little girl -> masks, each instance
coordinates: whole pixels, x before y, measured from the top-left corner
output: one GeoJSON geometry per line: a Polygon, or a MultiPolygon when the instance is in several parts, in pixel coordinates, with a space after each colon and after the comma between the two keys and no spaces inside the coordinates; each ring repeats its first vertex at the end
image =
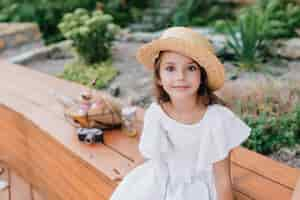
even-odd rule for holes
{"type": "Polygon", "coordinates": [[[122,181],[112,195],[111,200],[233,200],[229,166],[230,162],[229,157],[230,151],[246,140],[252,130],[230,110],[224,104],[213,92],[224,85],[224,67],[213,52],[213,48],[208,40],[191,29],[182,27],[172,27],[165,31],[160,38],[142,46],[138,51],[136,59],[147,68],[153,70],[156,99],[145,112],[144,123],[139,145],[139,149],[146,162],[132,170],[122,181]]]}

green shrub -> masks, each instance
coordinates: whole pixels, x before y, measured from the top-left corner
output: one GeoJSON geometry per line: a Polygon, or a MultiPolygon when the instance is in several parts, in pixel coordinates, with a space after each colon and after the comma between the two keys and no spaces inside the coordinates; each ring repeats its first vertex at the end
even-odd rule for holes
{"type": "Polygon", "coordinates": [[[187,1],[180,1],[177,6],[177,8],[173,14],[172,12],[171,22],[172,20],[172,25],[196,25],[194,26],[201,25],[208,25],[219,19],[231,19],[235,18],[233,10],[235,7],[235,5],[231,3],[222,3],[218,1],[212,0],[189,0],[187,1]]]}
{"type": "Polygon", "coordinates": [[[279,116],[270,115],[269,113],[261,113],[258,117],[248,116],[244,116],[245,121],[252,129],[251,134],[247,141],[243,145],[248,148],[255,151],[266,155],[277,151],[283,147],[292,147],[296,144],[300,142],[300,104],[290,113],[286,113],[279,116]]]}
{"type": "Polygon", "coordinates": [[[237,31],[237,27],[236,26],[235,21],[230,20],[226,20],[220,19],[221,20],[216,20],[212,25],[213,28],[215,32],[220,33],[227,34],[228,32],[228,23],[234,30],[235,33],[237,31]]]}
{"type": "Polygon", "coordinates": [[[250,149],[261,153],[268,154],[277,151],[278,148],[291,146],[292,147],[295,143],[300,144],[300,86],[300,80],[284,80],[272,78],[269,78],[265,81],[258,80],[260,81],[249,83],[243,81],[235,84],[232,87],[224,88],[221,93],[222,99],[230,105],[228,106],[252,128],[251,135],[245,143],[245,146],[250,149]],[[238,88],[245,88],[244,92],[238,88]]]}
{"type": "Polygon", "coordinates": [[[263,47],[264,43],[264,26],[266,18],[263,16],[257,14],[254,9],[249,9],[246,15],[242,15],[239,19],[238,24],[235,29],[232,24],[227,23],[227,28],[229,35],[228,41],[227,43],[230,48],[234,51],[237,61],[238,65],[243,69],[257,71],[258,65],[261,61],[260,55],[260,51],[263,47]]]}
{"type": "Polygon", "coordinates": [[[16,21],[20,21],[19,19],[19,15],[13,15],[17,12],[18,8],[19,5],[16,3],[11,3],[10,5],[10,1],[6,0],[2,0],[4,1],[0,3],[0,22],[16,21]]]}
{"type": "Polygon", "coordinates": [[[236,22],[228,22],[220,21],[216,22],[214,26],[217,31],[229,34],[228,46],[234,51],[239,66],[244,69],[256,71],[263,58],[269,56],[268,44],[274,39],[284,37],[290,37],[295,36],[295,28],[300,27],[300,6],[290,0],[262,0],[257,2],[253,5],[245,8],[240,11],[240,14],[236,22]]]}
{"type": "Polygon", "coordinates": [[[136,0],[125,0],[127,1],[121,0],[102,0],[100,1],[103,5],[103,8],[104,12],[113,16],[114,20],[114,22],[118,24],[123,27],[124,27],[131,23],[135,22],[140,21],[143,15],[143,10],[149,7],[150,5],[150,1],[148,0],[142,0],[144,1],[136,0]]]}
{"type": "Polygon", "coordinates": [[[95,85],[95,89],[100,89],[105,88],[110,81],[118,74],[118,70],[112,67],[112,65],[111,61],[108,61],[87,66],[85,63],[80,63],[82,62],[74,61],[76,62],[69,63],[64,66],[64,70],[62,74],[58,77],[68,80],[76,82],[87,86],[91,86],[91,82],[96,79],[97,79],[95,85]]]}
{"type": "Polygon", "coordinates": [[[262,0],[258,1],[251,7],[245,8],[240,13],[248,15],[252,13],[248,13],[249,9],[254,9],[259,17],[265,18],[264,31],[264,35],[265,39],[271,39],[288,37],[292,37],[296,35],[295,28],[300,27],[300,6],[295,3],[295,1],[289,0],[262,0]]]}
{"type": "Polygon", "coordinates": [[[81,59],[87,64],[91,64],[104,61],[110,57],[110,52],[113,41],[120,27],[112,23],[113,19],[111,15],[105,14],[101,11],[94,11],[91,13],[84,9],[76,9],[73,13],[69,13],[65,14],[62,21],[59,25],[59,29],[60,29],[65,38],[69,39],[73,41],[73,46],[81,59]]]}
{"type": "Polygon", "coordinates": [[[64,39],[57,28],[58,23],[60,22],[63,15],[67,12],[71,12],[77,8],[84,8],[90,10],[95,10],[97,0],[84,0],[86,1],[78,0],[66,0],[62,1],[58,0],[22,0],[24,1],[16,0],[0,0],[0,22],[36,22],[39,26],[46,43],[50,43],[64,39]]]}

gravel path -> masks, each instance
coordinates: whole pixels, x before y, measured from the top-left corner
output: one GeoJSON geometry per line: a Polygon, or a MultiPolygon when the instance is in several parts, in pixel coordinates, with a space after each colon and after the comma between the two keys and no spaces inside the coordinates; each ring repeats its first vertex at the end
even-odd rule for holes
{"type": "MultiPolygon", "coordinates": [[[[131,101],[135,104],[143,106],[150,103],[151,83],[151,74],[147,71],[137,62],[135,58],[135,54],[137,50],[143,43],[137,42],[115,42],[114,46],[112,50],[113,58],[113,66],[119,70],[120,74],[112,80],[109,86],[102,90],[112,93],[116,90],[116,88],[120,91],[118,96],[123,102],[127,103],[131,101]]],[[[69,58],[59,57],[50,58],[48,59],[38,59],[26,64],[26,67],[48,74],[55,75],[62,73],[64,68],[64,64],[73,60],[69,58]]]]}
{"type": "Polygon", "coordinates": [[[116,77],[110,85],[110,88],[120,87],[120,98],[126,101],[130,99],[135,103],[139,104],[144,101],[148,102],[151,91],[151,73],[144,68],[143,66],[138,63],[135,57],[136,50],[143,44],[141,43],[133,42],[127,43],[129,42],[117,42],[113,51],[113,61],[114,59],[113,65],[120,71],[120,75],[116,77]]]}
{"type": "Polygon", "coordinates": [[[54,76],[63,72],[64,66],[64,64],[72,60],[72,59],[51,59],[47,60],[39,60],[34,62],[27,65],[25,66],[44,73],[46,73],[54,76]]]}

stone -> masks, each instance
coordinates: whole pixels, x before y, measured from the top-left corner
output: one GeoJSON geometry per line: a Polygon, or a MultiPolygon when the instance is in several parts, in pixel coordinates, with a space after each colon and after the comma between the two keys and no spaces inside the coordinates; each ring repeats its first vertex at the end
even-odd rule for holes
{"type": "Polygon", "coordinates": [[[289,59],[300,59],[300,38],[291,38],[293,39],[283,40],[279,40],[274,42],[273,44],[275,45],[274,50],[271,50],[271,54],[276,54],[282,57],[289,59]]]}
{"type": "Polygon", "coordinates": [[[109,87],[109,92],[112,96],[117,97],[121,96],[120,95],[120,86],[118,85],[113,85],[109,87]]]}
{"type": "Polygon", "coordinates": [[[287,148],[282,148],[277,152],[275,153],[276,157],[281,161],[288,161],[293,159],[296,155],[296,150],[291,149],[287,148]]]}
{"type": "Polygon", "coordinates": [[[15,46],[18,46],[25,43],[30,41],[31,39],[32,38],[28,38],[26,34],[22,33],[18,33],[20,34],[16,34],[15,38],[12,43],[14,47],[15,46]]]}
{"type": "Polygon", "coordinates": [[[145,42],[149,42],[153,40],[153,39],[157,39],[160,36],[161,32],[156,32],[152,33],[146,32],[136,32],[129,34],[127,37],[127,41],[145,42]]]}
{"type": "Polygon", "coordinates": [[[38,60],[42,60],[43,58],[62,59],[68,58],[72,58],[73,56],[70,50],[69,50],[71,46],[72,42],[68,40],[57,43],[53,44],[54,45],[45,46],[38,48],[33,49],[19,55],[17,55],[8,59],[9,62],[16,64],[20,64],[25,65],[30,62],[38,60]]]}
{"type": "Polygon", "coordinates": [[[132,102],[132,106],[133,105],[144,107],[148,107],[151,103],[152,101],[153,103],[153,97],[151,97],[148,95],[141,95],[137,98],[133,98],[132,102]]]}
{"type": "Polygon", "coordinates": [[[287,162],[288,165],[292,167],[299,168],[300,168],[300,159],[296,158],[294,159],[293,159],[287,162]]]}
{"type": "Polygon", "coordinates": [[[137,80],[137,85],[144,87],[148,86],[146,85],[151,85],[152,82],[151,81],[150,77],[148,76],[144,77],[142,77],[137,80]]]}
{"type": "Polygon", "coordinates": [[[299,159],[300,157],[300,144],[296,144],[294,148],[296,152],[296,155],[299,159]]]}

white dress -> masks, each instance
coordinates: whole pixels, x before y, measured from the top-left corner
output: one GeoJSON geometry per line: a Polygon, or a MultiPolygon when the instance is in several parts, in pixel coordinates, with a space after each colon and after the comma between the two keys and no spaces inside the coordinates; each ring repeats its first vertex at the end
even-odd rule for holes
{"type": "Polygon", "coordinates": [[[145,112],[144,125],[139,145],[139,150],[146,160],[143,164],[137,167],[127,174],[113,193],[110,200],[217,200],[217,197],[212,166],[214,162],[222,160],[228,156],[229,151],[233,148],[238,146],[248,138],[251,130],[248,126],[229,109],[220,105],[209,105],[203,117],[199,122],[192,124],[186,124],[178,122],[168,116],[156,102],[153,102],[145,112]]]}

